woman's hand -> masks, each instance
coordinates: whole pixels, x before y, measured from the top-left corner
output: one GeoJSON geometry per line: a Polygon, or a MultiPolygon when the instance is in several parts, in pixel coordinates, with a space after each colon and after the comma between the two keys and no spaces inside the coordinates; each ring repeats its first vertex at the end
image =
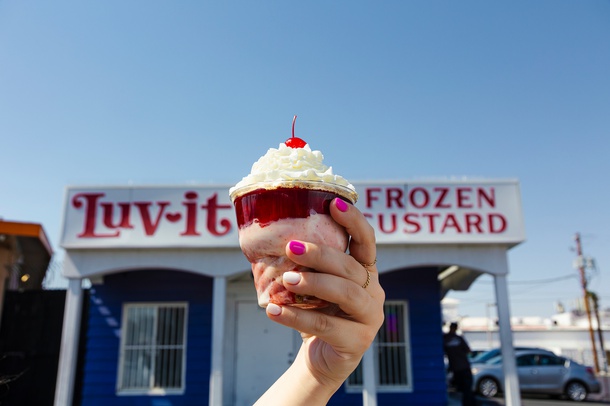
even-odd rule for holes
{"type": "Polygon", "coordinates": [[[269,304],[267,308],[267,316],[277,322],[302,332],[303,344],[292,366],[258,401],[257,405],[289,404],[294,405],[324,405],[355,369],[374,339],[384,319],[383,310],[385,294],[379,283],[379,277],[376,265],[376,248],[374,231],[360,211],[356,208],[340,199],[335,199],[330,208],[331,215],[337,223],[345,227],[351,238],[348,254],[327,246],[317,245],[303,241],[292,241],[287,244],[286,254],[294,262],[320,272],[286,272],[283,277],[284,286],[290,291],[302,295],[312,295],[335,304],[329,308],[321,310],[307,310],[294,307],[269,304]]]}

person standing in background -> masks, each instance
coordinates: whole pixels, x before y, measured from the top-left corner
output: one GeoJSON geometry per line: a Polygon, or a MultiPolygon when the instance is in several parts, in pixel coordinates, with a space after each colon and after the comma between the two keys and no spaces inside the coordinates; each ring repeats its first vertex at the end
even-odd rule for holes
{"type": "Polygon", "coordinates": [[[475,406],[476,402],[473,390],[473,378],[470,363],[468,356],[471,350],[465,339],[457,334],[458,324],[453,321],[450,325],[448,333],[444,334],[443,341],[444,351],[448,360],[448,368],[453,374],[453,380],[456,386],[457,391],[462,394],[462,406],[475,406]]]}

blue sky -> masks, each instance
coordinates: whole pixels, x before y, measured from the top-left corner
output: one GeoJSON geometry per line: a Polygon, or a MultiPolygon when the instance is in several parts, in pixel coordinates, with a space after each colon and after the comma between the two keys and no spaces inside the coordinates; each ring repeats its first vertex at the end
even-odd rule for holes
{"type": "MultiPolygon", "coordinates": [[[[67,1],[47,2],[0,1],[0,149],[4,171],[0,179],[0,218],[42,223],[58,253],[64,188],[69,185],[179,184],[195,183],[233,184],[249,171],[252,161],[289,136],[293,114],[298,116],[296,133],[325,154],[325,162],[351,181],[420,179],[434,177],[515,178],[520,181],[528,241],[510,251],[510,295],[513,315],[550,315],[557,299],[568,305],[581,294],[573,265],[573,233],[582,232],[585,254],[596,259],[599,271],[591,273],[593,289],[610,308],[610,217],[608,213],[610,129],[610,2],[601,0],[495,1],[308,1],[96,1],[67,1]]],[[[490,279],[481,277],[469,292],[450,295],[461,300],[461,313],[482,316],[494,296],[490,279]]]]}

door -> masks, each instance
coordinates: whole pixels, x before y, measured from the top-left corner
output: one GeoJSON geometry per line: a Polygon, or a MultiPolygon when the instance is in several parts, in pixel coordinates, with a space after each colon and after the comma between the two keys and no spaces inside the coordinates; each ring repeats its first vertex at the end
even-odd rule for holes
{"type": "Polygon", "coordinates": [[[236,401],[234,406],[251,406],[275,381],[288,367],[293,361],[301,341],[300,336],[293,330],[269,320],[264,309],[260,308],[256,301],[248,300],[236,302],[236,348],[235,385],[234,392],[236,401]]]}
{"type": "Polygon", "coordinates": [[[561,358],[553,355],[542,354],[538,356],[538,378],[537,389],[546,392],[551,391],[555,391],[559,393],[563,391],[564,378],[567,371],[564,365],[565,361],[561,358]]]}
{"type": "Polygon", "coordinates": [[[536,387],[538,380],[538,371],[536,365],[536,354],[526,354],[518,356],[516,360],[517,370],[519,382],[519,386],[521,390],[526,392],[531,390],[536,387]]]}

